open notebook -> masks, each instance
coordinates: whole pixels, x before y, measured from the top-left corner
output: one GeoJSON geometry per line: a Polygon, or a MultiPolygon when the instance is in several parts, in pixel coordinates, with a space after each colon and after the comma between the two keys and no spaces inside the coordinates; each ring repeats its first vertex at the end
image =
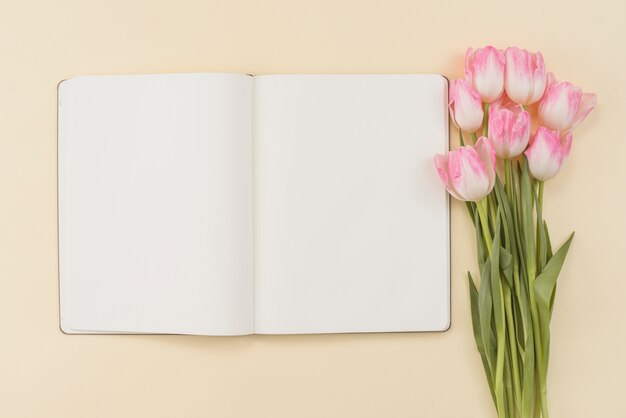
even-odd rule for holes
{"type": "Polygon", "coordinates": [[[250,75],[192,74],[76,77],[59,84],[58,192],[59,196],[59,252],[61,329],[67,333],[163,333],[216,335],[367,332],[438,331],[448,329],[450,314],[449,265],[449,201],[433,167],[432,155],[448,150],[447,81],[440,75],[250,75]]]}

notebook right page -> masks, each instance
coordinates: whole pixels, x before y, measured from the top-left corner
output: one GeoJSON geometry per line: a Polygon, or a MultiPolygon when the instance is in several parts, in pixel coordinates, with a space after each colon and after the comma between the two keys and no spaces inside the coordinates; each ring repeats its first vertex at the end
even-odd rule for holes
{"type": "Polygon", "coordinates": [[[434,331],[447,330],[450,320],[449,227],[449,201],[433,167],[433,155],[448,150],[447,79],[438,75],[271,75],[255,77],[253,91],[253,131],[255,222],[254,310],[255,332],[265,334],[434,331]]]}

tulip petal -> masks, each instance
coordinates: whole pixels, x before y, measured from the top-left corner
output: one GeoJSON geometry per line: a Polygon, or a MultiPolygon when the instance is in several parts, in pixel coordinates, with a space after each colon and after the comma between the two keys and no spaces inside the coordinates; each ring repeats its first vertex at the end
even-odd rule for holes
{"type": "Polygon", "coordinates": [[[576,117],[582,92],[579,87],[575,86],[568,82],[553,82],[547,91],[539,107],[539,115],[541,120],[544,125],[554,130],[565,131],[569,130],[573,124],[576,117]]]}
{"type": "Polygon", "coordinates": [[[468,81],[464,80],[454,80],[450,82],[449,103],[450,113],[454,123],[458,128],[468,132],[476,132],[481,126],[483,118],[483,110],[479,94],[473,89],[468,81]]]}
{"type": "Polygon", "coordinates": [[[471,47],[467,51],[465,61],[465,76],[467,81],[469,81],[480,95],[483,102],[491,103],[500,97],[504,89],[505,58],[504,53],[492,46],[487,46],[474,51],[471,47]]]}
{"type": "Polygon", "coordinates": [[[475,145],[467,145],[443,155],[439,154],[434,156],[434,163],[438,173],[447,191],[455,198],[464,201],[480,201],[491,191],[495,183],[496,174],[495,170],[496,158],[494,149],[486,138],[481,137],[475,145]]]}
{"type": "Polygon", "coordinates": [[[551,88],[554,83],[556,82],[556,78],[553,72],[548,72],[546,76],[546,89],[547,89],[551,88]]]}
{"type": "Polygon", "coordinates": [[[485,169],[485,171],[488,177],[488,192],[493,188],[495,184],[496,170],[496,153],[494,148],[490,142],[485,136],[480,137],[476,143],[475,147],[485,169]]]}
{"type": "Polygon", "coordinates": [[[508,147],[508,158],[514,158],[522,153],[528,144],[530,137],[531,120],[530,115],[527,111],[522,111],[517,116],[511,130],[508,147]]]}
{"type": "Polygon", "coordinates": [[[518,103],[523,104],[527,103],[532,92],[532,83],[533,79],[531,57],[528,51],[517,49],[519,48],[511,47],[505,51],[506,66],[505,67],[505,90],[509,98],[518,103]]]}
{"type": "Polygon", "coordinates": [[[477,201],[482,199],[489,191],[489,180],[488,171],[484,165],[475,148],[471,146],[464,146],[449,155],[448,166],[448,171],[451,177],[451,182],[456,192],[466,201],[477,201]]]}
{"type": "Polygon", "coordinates": [[[564,160],[569,157],[570,152],[572,143],[573,141],[573,136],[571,132],[567,132],[564,136],[562,140],[562,150],[563,160],[564,160]]]}
{"type": "Polygon", "coordinates": [[[448,102],[448,106],[450,114],[450,116],[455,126],[460,129],[456,121],[454,109],[454,104],[456,101],[456,80],[452,79],[454,80],[450,80],[449,85],[448,102]]]}
{"type": "Polygon", "coordinates": [[[542,126],[537,131],[525,153],[528,160],[530,172],[537,179],[541,181],[548,180],[556,175],[561,166],[563,158],[564,152],[560,139],[560,133],[555,130],[551,130],[542,126]]]}
{"type": "Polygon", "coordinates": [[[499,100],[490,106],[488,131],[489,129],[489,133],[488,137],[489,141],[494,148],[497,156],[506,159],[513,158],[522,153],[528,143],[530,136],[530,114],[523,110],[522,106],[510,102],[502,107],[503,100],[499,100]]]}
{"type": "Polygon", "coordinates": [[[597,96],[592,93],[585,93],[581,95],[575,119],[571,128],[572,129],[576,128],[587,116],[595,107],[597,102],[597,96]]]}
{"type": "Polygon", "coordinates": [[[538,51],[535,56],[535,69],[533,73],[532,82],[532,93],[527,104],[532,104],[540,100],[543,96],[546,90],[547,84],[547,76],[545,70],[545,66],[542,54],[538,51]]]}
{"type": "Polygon", "coordinates": [[[434,161],[436,169],[446,189],[453,197],[457,199],[462,200],[460,196],[456,192],[452,186],[448,172],[448,155],[438,154],[434,156],[434,161]]]}

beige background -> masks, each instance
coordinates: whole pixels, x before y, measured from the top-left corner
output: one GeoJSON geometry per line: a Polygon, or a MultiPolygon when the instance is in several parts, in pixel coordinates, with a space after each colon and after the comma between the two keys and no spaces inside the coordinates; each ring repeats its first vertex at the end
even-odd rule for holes
{"type": "Polygon", "coordinates": [[[561,278],[553,323],[553,351],[549,387],[553,417],[626,417],[624,398],[626,366],[626,285],[623,157],[626,153],[626,136],[623,125],[626,113],[626,4],[623,0],[575,2],[441,1],[223,1],[1,1],[0,10],[0,417],[486,417],[494,415],[471,332],[465,272],[468,267],[475,271],[473,234],[462,205],[455,201],[452,213],[452,328],[444,334],[410,334],[215,338],[168,336],[65,336],[58,329],[56,197],[56,84],[62,79],[80,74],[224,71],[259,73],[316,72],[360,73],[439,72],[451,77],[461,76],[465,48],[492,43],[501,48],[511,45],[543,50],[549,69],[599,95],[599,106],[575,133],[573,155],[560,175],[546,186],[546,216],[552,228],[554,241],[560,243],[572,228],[578,232],[561,278]]]}

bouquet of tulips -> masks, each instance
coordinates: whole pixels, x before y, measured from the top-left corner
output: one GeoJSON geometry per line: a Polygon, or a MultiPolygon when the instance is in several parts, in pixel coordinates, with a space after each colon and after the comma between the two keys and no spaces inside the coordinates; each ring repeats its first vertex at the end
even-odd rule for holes
{"type": "Polygon", "coordinates": [[[549,417],[546,389],[550,341],[550,323],[554,302],[557,280],[574,234],[554,253],[547,225],[542,215],[544,182],[555,176],[568,157],[572,143],[572,130],[583,121],[596,104],[596,94],[582,93],[580,88],[568,82],[558,82],[551,73],[546,73],[542,54],[509,47],[505,52],[489,46],[476,50],[468,49],[465,61],[465,79],[451,81],[449,95],[451,117],[459,130],[461,147],[444,155],[435,156],[435,166],[445,187],[452,196],[466,203],[468,212],[475,226],[479,275],[476,281],[468,271],[473,331],[498,417],[549,417]],[[539,127],[531,134],[531,113],[538,115],[539,127]]]}

